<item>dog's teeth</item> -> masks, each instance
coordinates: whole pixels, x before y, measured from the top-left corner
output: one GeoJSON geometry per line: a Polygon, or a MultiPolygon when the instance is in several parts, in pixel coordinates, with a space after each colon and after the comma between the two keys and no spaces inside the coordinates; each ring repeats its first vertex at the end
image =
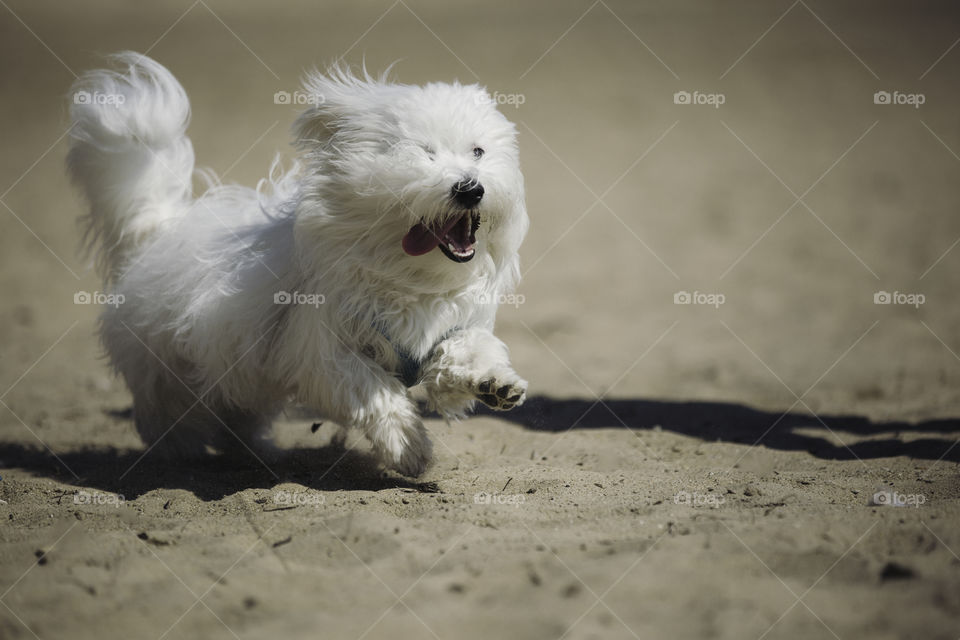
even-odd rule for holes
{"type": "Polygon", "coordinates": [[[473,248],[466,250],[462,250],[457,248],[452,242],[449,242],[445,245],[451,254],[460,258],[466,258],[472,256],[474,252],[473,248]]]}

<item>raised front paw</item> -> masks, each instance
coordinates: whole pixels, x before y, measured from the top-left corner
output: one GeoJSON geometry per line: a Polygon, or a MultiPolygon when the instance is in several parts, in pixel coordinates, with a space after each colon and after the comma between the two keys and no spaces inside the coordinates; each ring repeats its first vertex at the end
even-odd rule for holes
{"type": "Polygon", "coordinates": [[[509,410],[523,403],[526,396],[527,382],[516,377],[495,377],[483,378],[476,386],[474,393],[479,400],[492,409],[503,411],[509,410]]]}

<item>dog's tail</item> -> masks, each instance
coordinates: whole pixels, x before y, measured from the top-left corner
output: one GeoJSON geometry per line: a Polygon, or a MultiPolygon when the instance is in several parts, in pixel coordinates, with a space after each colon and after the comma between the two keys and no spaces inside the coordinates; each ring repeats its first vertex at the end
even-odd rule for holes
{"type": "Polygon", "coordinates": [[[72,87],[70,104],[71,140],[67,163],[72,179],[84,190],[91,208],[84,220],[86,227],[85,241],[87,250],[96,250],[96,266],[106,281],[113,281],[122,271],[131,251],[163,223],[184,214],[191,197],[191,179],[194,167],[193,147],[185,134],[190,115],[189,101],[183,88],[166,68],[149,58],[133,52],[121,52],[110,57],[117,70],[105,69],[90,71],[79,78],[72,87]]]}

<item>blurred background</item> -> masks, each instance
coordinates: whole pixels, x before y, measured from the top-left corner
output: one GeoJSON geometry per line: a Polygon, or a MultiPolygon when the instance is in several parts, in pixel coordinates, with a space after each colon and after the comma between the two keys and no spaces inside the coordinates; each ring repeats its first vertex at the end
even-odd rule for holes
{"type": "MultiPolygon", "coordinates": [[[[673,429],[703,441],[734,436],[702,429],[723,406],[753,417],[741,442],[793,450],[807,445],[765,436],[785,410],[808,416],[779,426],[805,428],[820,445],[841,453],[865,492],[880,482],[910,479],[936,465],[945,506],[940,522],[955,531],[960,394],[960,306],[956,302],[960,247],[960,9],[951,2],[723,2],[598,0],[470,3],[427,0],[253,2],[248,0],[58,2],[2,0],[0,8],[0,332],[1,434],[6,441],[62,455],[93,443],[134,450],[140,446],[131,427],[104,419],[103,408],[124,409],[130,396],[98,358],[94,306],[74,304],[74,294],[102,286],[77,253],[80,200],[64,175],[69,89],[76,75],[103,64],[102,55],[126,48],[147,53],[173,71],[193,101],[192,136],[198,161],[230,182],[255,185],[277,152],[291,160],[289,127],[302,106],[275,97],[295,94],[304,70],[340,59],[377,71],[396,61],[392,76],[403,83],[457,80],[486,86],[518,128],[531,228],[522,250],[521,304],[501,307],[498,331],[538,400],[516,421],[564,432],[602,397],[614,408],[589,426],[673,429]],[[819,415],[849,416],[858,429],[828,428],[819,415]],[[845,448],[885,431],[884,449],[845,448]],[[715,403],[679,417],[671,408],[693,402],[715,403]],[[537,413],[550,400],[554,413],[537,413]]],[[[797,587],[804,590],[863,530],[835,536],[849,515],[841,510],[831,516],[837,547],[825,556],[800,556],[773,566],[779,573],[824,564],[797,587]]],[[[630,469],[625,440],[576,440],[582,450],[608,446],[594,470],[630,469]]],[[[643,520],[617,520],[606,505],[594,522],[620,522],[620,536],[591,528],[582,538],[647,536],[643,520]]],[[[803,464],[810,478],[829,473],[819,460],[778,459],[757,463],[763,473],[803,464]]],[[[529,437],[514,426],[482,417],[474,422],[507,443],[529,437]]],[[[725,603],[708,622],[695,617],[690,637],[712,637],[729,609],[725,603]]],[[[956,560],[915,521],[917,534],[940,551],[929,559],[932,574],[956,560]]],[[[630,499],[659,505],[647,491],[662,469],[651,462],[630,499]]],[[[777,632],[831,638],[820,624],[789,620],[777,632]]],[[[656,581],[629,586],[625,602],[655,596],[656,581]]],[[[666,456],[684,446],[651,433],[645,443],[666,456]]],[[[879,573],[876,557],[848,575],[865,585],[879,573]]],[[[458,456],[483,448],[454,431],[449,444],[458,456]]],[[[557,472],[555,488],[585,472],[582,459],[557,472]]],[[[851,509],[865,502],[845,488],[830,498],[851,509]]],[[[527,530],[495,521],[501,534],[527,540],[527,530]]],[[[947,627],[928,616],[925,638],[947,627]]],[[[732,449],[722,466],[727,469],[746,454],[732,449]]],[[[31,463],[35,472],[59,467],[47,459],[31,463]]],[[[936,605],[957,619],[960,603],[936,605]]],[[[682,585],[704,579],[691,567],[682,585]]],[[[534,622],[502,611],[500,621],[534,622]]],[[[514,461],[521,470],[529,463],[525,448],[514,461]]],[[[803,544],[826,545],[818,530],[803,544]]],[[[729,557],[746,553],[732,538],[729,557]]],[[[29,635],[8,617],[10,633],[29,635]]],[[[697,478],[713,472],[702,458],[697,478]]],[[[551,527],[570,515],[549,513],[551,527]]],[[[437,447],[445,466],[451,450],[437,447]]],[[[769,624],[780,610],[759,616],[769,624]]],[[[757,598],[770,587],[758,581],[757,598]]]]}
{"type": "Polygon", "coordinates": [[[302,105],[274,103],[275,92],[295,92],[303,70],[342,58],[377,71],[396,61],[396,80],[478,82],[499,95],[503,111],[518,125],[532,226],[522,252],[524,305],[501,310],[501,326],[520,368],[532,369],[533,392],[737,400],[778,408],[815,383],[806,399],[813,409],[862,411],[875,417],[948,415],[958,402],[960,334],[953,294],[960,251],[951,250],[960,236],[957,92],[959,13],[949,2],[912,10],[899,3],[799,3],[573,2],[485,4],[435,2],[297,3],[210,2],[9,3],[0,22],[2,65],[2,283],[8,364],[29,335],[48,345],[77,318],[82,325],[64,338],[86,368],[96,346],[87,338],[96,309],[72,306],[73,291],[100,286],[77,255],[74,219],[83,207],[63,176],[67,93],[76,73],[102,64],[102,54],[127,48],[151,54],[182,80],[193,103],[192,135],[198,160],[228,180],[251,185],[264,175],[275,152],[290,156],[289,125],[302,105]],[[873,304],[876,291],[924,293],[923,306],[873,304]],[[674,292],[722,293],[723,305],[674,305],[674,292]],[[922,105],[874,103],[877,91],[922,96],[922,105]]]}

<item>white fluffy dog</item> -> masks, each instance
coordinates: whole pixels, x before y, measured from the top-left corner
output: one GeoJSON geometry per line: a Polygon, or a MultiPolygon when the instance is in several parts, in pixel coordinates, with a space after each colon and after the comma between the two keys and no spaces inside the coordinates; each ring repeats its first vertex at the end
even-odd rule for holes
{"type": "Polygon", "coordinates": [[[519,278],[517,251],[528,226],[515,130],[481,87],[456,84],[402,85],[335,67],[326,74],[309,74],[304,85],[312,104],[293,126],[300,161],[286,174],[274,167],[257,189],[222,185],[206,171],[207,191],[195,199],[191,194],[195,160],[186,129],[191,109],[184,90],[167,69],[149,58],[128,51],[112,57],[117,69],[87,72],[73,87],[70,173],[91,202],[86,228],[107,288],[124,303],[104,308],[99,333],[112,363],[133,393],[135,426],[147,445],[179,458],[258,445],[285,404],[294,401],[340,424],[362,429],[382,463],[410,477],[423,473],[431,458],[431,444],[408,388],[420,383],[432,407],[448,419],[464,416],[477,400],[502,411],[523,403],[527,384],[511,368],[506,346],[492,334],[498,300],[513,290],[519,278]]]}

